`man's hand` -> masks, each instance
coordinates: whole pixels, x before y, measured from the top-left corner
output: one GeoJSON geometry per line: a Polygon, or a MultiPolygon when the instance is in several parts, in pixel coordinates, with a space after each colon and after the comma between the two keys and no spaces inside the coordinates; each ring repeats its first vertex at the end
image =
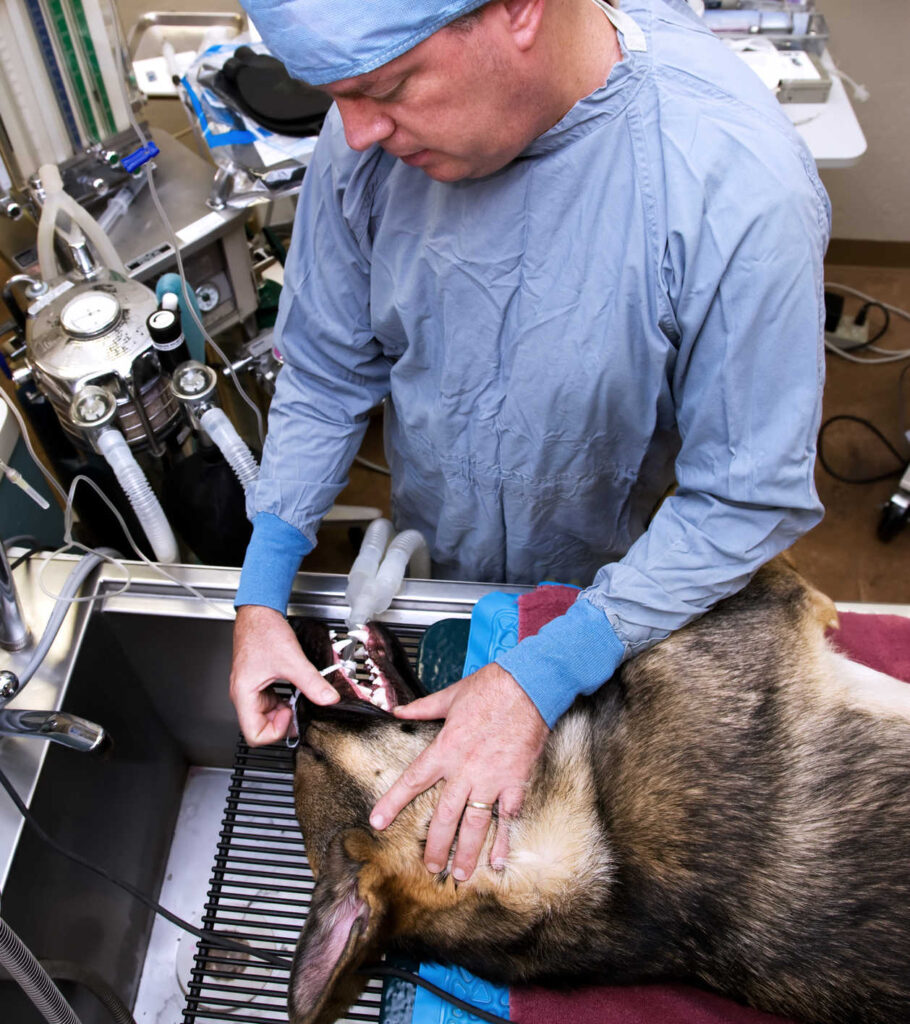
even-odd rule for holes
{"type": "Polygon", "coordinates": [[[273,609],[255,605],[246,605],[238,609],[233,633],[233,658],[229,693],[234,704],[242,733],[250,745],[262,745],[279,741],[287,735],[291,720],[291,708],[268,688],[277,680],[287,680],[315,703],[324,705],[338,701],[338,694],[303,655],[296,637],[283,615],[273,609]]]}
{"type": "Polygon", "coordinates": [[[395,709],[396,717],[426,720],[445,719],[445,724],[432,744],[415,760],[376,805],[369,820],[375,828],[383,828],[416,796],[441,780],[446,782],[429,828],[424,859],[429,871],[439,872],[447,863],[457,829],[459,836],[452,869],[455,879],[464,880],[473,872],[491,821],[491,810],[469,805],[469,800],[492,806],[499,801],[499,822],[491,856],[492,866],[500,868],[508,855],[509,823],[519,812],[530,773],[550,731],[531,700],[509,673],[493,662],[446,689],[395,709]]]}

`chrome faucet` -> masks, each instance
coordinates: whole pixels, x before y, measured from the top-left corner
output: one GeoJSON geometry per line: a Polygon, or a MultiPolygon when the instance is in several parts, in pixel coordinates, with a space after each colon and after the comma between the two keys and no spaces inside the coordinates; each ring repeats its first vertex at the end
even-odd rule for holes
{"type": "Polygon", "coordinates": [[[0,710],[0,736],[32,736],[46,739],[82,751],[95,751],[107,740],[107,734],[101,726],[69,713],[56,711],[21,710],[6,708],[0,710]]]}
{"type": "Polygon", "coordinates": [[[4,545],[0,541],[0,647],[9,651],[20,651],[27,646],[31,638],[15,585],[4,545]]]}

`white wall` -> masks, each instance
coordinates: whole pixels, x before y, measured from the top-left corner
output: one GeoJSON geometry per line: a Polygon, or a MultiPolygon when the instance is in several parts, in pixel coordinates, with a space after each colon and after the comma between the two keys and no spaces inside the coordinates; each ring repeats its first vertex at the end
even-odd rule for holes
{"type": "Polygon", "coordinates": [[[826,16],[830,31],[830,51],[840,69],[870,90],[871,97],[865,104],[852,101],[868,144],[868,150],[854,167],[822,172],[822,178],[833,203],[833,238],[910,243],[910,0],[816,0],[816,9],[826,16]]]}

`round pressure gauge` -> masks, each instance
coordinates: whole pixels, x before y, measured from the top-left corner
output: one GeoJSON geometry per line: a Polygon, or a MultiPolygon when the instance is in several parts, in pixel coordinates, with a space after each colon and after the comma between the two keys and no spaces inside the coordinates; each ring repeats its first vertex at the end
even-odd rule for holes
{"type": "Polygon", "coordinates": [[[216,286],[210,282],[199,286],[195,290],[195,295],[201,312],[207,313],[216,308],[220,301],[220,295],[216,286]]]}
{"type": "Polygon", "coordinates": [[[63,328],[69,335],[77,337],[94,337],[102,334],[111,329],[119,320],[121,308],[116,298],[109,294],[97,291],[87,291],[73,298],[63,309],[60,315],[60,321],[63,328]]]}

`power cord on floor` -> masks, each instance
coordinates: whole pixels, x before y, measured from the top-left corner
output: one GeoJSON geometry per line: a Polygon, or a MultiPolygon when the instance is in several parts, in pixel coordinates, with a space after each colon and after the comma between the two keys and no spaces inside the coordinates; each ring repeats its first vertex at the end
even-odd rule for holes
{"type": "Polygon", "coordinates": [[[858,345],[849,344],[844,347],[842,338],[840,344],[836,343],[836,336],[833,332],[833,325],[826,330],[825,347],[828,352],[848,361],[864,365],[877,365],[900,361],[910,358],[910,349],[891,350],[879,347],[876,343],[890,325],[891,313],[910,321],[910,311],[875,298],[857,289],[839,283],[825,281],[826,307],[830,294],[842,293],[857,297],[866,303],[864,309],[879,308],[887,317],[885,325],[872,340],[864,340],[858,345]],[[858,347],[862,349],[863,355],[854,354],[858,347]]]}
{"type": "MultiPolygon", "coordinates": [[[[68,850],[46,833],[21,799],[4,772],[0,769],[0,785],[6,791],[25,821],[42,841],[59,854],[117,886],[173,924],[216,948],[239,953],[288,970],[293,964],[289,958],[233,940],[220,933],[198,928],[165,908],[130,883],[119,879],[81,856],[68,850]]],[[[456,1007],[492,1024],[509,1024],[508,1019],[491,1013],[466,1002],[410,971],[384,964],[362,966],[358,973],[377,978],[395,977],[423,988],[456,1007]]]]}
{"type": "Polygon", "coordinates": [[[890,479],[901,474],[904,470],[908,461],[874,424],[860,417],[848,414],[839,414],[831,417],[822,424],[818,437],[818,460],[827,473],[840,482],[851,484],[868,484],[890,479]],[[867,477],[848,477],[835,471],[828,462],[824,448],[824,436],[829,427],[836,422],[852,422],[858,424],[875,435],[881,442],[895,457],[900,464],[893,470],[883,473],[867,477]]]}

